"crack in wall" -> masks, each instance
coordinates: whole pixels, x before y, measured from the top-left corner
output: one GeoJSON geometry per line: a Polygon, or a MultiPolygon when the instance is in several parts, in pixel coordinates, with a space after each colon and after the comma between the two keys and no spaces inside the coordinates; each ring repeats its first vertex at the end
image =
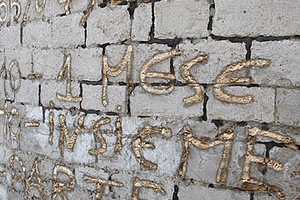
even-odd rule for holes
{"type": "Polygon", "coordinates": [[[174,189],[173,193],[172,200],[179,200],[178,193],[179,193],[179,189],[178,185],[174,185],[174,189]]]}

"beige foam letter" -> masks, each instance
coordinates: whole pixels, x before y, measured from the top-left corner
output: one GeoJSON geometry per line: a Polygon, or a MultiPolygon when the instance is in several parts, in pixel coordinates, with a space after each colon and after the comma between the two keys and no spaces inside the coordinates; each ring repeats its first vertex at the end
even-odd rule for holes
{"type": "Polygon", "coordinates": [[[236,96],[226,93],[222,88],[223,84],[224,85],[232,84],[230,85],[239,84],[248,85],[251,83],[251,79],[248,77],[242,77],[236,78],[230,77],[228,76],[232,75],[242,69],[257,66],[261,68],[263,68],[267,67],[271,64],[270,60],[264,59],[253,59],[251,60],[238,62],[228,65],[224,71],[219,75],[215,81],[215,84],[213,88],[213,94],[218,100],[223,101],[229,103],[234,103],[245,104],[249,103],[253,101],[253,97],[249,95],[247,96],[236,96]]]}
{"type": "Polygon", "coordinates": [[[247,190],[267,192],[270,192],[276,195],[279,200],[285,200],[284,195],[282,191],[278,188],[272,185],[266,184],[268,183],[261,182],[253,178],[251,178],[250,173],[251,163],[256,163],[264,165],[269,168],[271,168],[277,171],[281,171],[283,169],[283,165],[280,162],[273,160],[260,156],[254,155],[253,149],[256,142],[256,136],[260,136],[272,138],[281,142],[287,147],[296,150],[300,150],[292,138],[283,136],[272,132],[262,130],[256,127],[249,129],[249,132],[247,146],[247,151],[245,156],[245,160],[244,167],[241,179],[242,183],[242,189],[247,190]]]}
{"type": "Polygon", "coordinates": [[[216,179],[219,184],[224,185],[226,184],[226,181],[228,172],[228,168],[229,162],[231,157],[232,143],[234,136],[233,130],[229,129],[227,130],[216,138],[216,140],[207,142],[196,138],[193,134],[193,132],[190,126],[185,126],[183,129],[183,152],[181,158],[181,160],[178,172],[181,177],[185,177],[186,171],[187,171],[189,152],[190,154],[190,146],[193,145],[200,149],[207,149],[222,144],[224,144],[223,154],[221,162],[216,179]]]}
{"type": "Polygon", "coordinates": [[[54,168],[53,175],[52,196],[52,200],[55,200],[56,196],[58,195],[64,199],[62,200],[69,200],[64,192],[65,191],[70,191],[75,187],[76,179],[75,181],[75,176],[71,169],[68,168],[64,166],[58,165],[57,164],[54,168]],[[67,175],[68,175],[70,181],[67,183],[62,182],[58,182],[57,178],[58,174],[59,173],[64,173],[67,175]]]}

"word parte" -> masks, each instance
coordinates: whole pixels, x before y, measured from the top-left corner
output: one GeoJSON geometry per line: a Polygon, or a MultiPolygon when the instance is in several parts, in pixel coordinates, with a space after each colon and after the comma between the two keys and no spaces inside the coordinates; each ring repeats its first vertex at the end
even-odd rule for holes
{"type": "MultiPolygon", "coordinates": [[[[13,154],[10,159],[10,166],[12,178],[12,188],[15,189],[14,185],[17,181],[25,185],[24,194],[24,200],[31,199],[29,193],[38,191],[38,195],[39,199],[46,200],[46,194],[44,185],[42,183],[42,178],[40,174],[39,164],[37,158],[33,164],[29,176],[26,176],[26,169],[21,158],[13,154]]],[[[65,200],[69,199],[66,193],[74,189],[77,181],[76,180],[74,171],[68,167],[58,164],[54,166],[52,177],[52,192],[51,199],[54,200],[59,196],[65,200]],[[69,181],[61,181],[60,176],[67,176],[69,181]]],[[[89,175],[83,175],[82,180],[87,183],[96,184],[95,196],[97,200],[102,200],[102,195],[105,186],[114,187],[124,187],[124,183],[111,180],[107,180],[100,178],[93,177],[89,175]]],[[[167,195],[162,185],[149,180],[143,180],[135,176],[133,180],[132,193],[132,200],[139,200],[140,188],[146,188],[151,189],[162,194],[163,195],[167,195]]],[[[6,172],[1,172],[0,177],[6,177],[6,172]]]]}

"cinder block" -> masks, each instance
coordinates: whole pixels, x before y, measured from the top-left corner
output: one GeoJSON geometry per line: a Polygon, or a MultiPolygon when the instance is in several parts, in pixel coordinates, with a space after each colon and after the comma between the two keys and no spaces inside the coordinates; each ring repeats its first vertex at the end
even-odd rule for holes
{"type": "Polygon", "coordinates": [[[64,51],[64,50],[55,49],[43,50],[36,50],[33,54],[34,73],[42,74],[44,79],[48,79],[56,80],[59,73],[65,61],[66,54],[71,54],[71,76],[72,80],[82,80],[97,81],[101,79],[101,71],[102,67],[101,60],[101,50],[94,48],[87,48],[85,49],[79,48],[77,49],[64,51]]]}
{"type": "Polygon", "coordinates": [[[71,59],[72,66],[71,64],[72,74],[72,78],[78,80],[99,81],[102,77],[102,50],[98,48],[84,48],[86,49],[80,48],[78,48],[70,51],[72,60],[71,59]]]}
{"type": "Polygon", "coordinates": [[[250,198],[249,194],[246,192],[239,191],[226,189],[222,189],[210,188],[204,187],[198,184],[193,184],[189,185],[185,185],[183,186],[179,185],[179,191],[178,195],[179,199],[187,199],[187,198],[191,200],[206,199],[221,199],[225,200],[238,199],[245,200],[250,198]]]}
{"type": "Polygon", "coordinates": [[[48,21],[33,21],[28,23],[23,29],[23,45],[29,47],[39,47],[37,48],[50,47],[52,44],[52,24],[51,20],[46,20],[48,21]]]}
{"type": "Polygon", "coordinates": [[[51,160],[48,156],[48,158],[44,157],[39,157],[41,158],[38,158],[40,172],[41,178],[42,176],[45,181],[46,186],[45,188],[47,192],[53,188],[47,188],[47,182],[52,182],[53,175],[53,171],[55,164],[56,161],[55,160],[51,160]]]}
{"type": "Polygon", "coordinates": [[[99,110],[103,112],[110,112],[125,113],[127,108],[126,101],[126,86],[122,86],[110,85],[107,88],[107,94],[108,104],[105,108],[102,104],[102,86],[100,85],[87,85],[83,84],[82,87],[83,93],[82,108],[84,109],[99,110]]]}
{"type": "MultiPolygon", "coordinates": [[[[205,150],[191,147],[190,152],[190,154],[188,160],[188,166],[186,174],[187,179],[194,179],[200,182],[203,182],[216,184],[216,179],[219,166],[221,162],[224,145],[219,145],[205,150]]],[[[213,138],[215,136],[209,135],[209,137],[213,138]]],[[[215,135],[217,134],[216,132],[215,135]]]]}
{"type": "MultiPolygon", "coordinates": [[[[109,191],[110,190],[105,190],[105,192],[103,198],[112,199],[131,199],[132,197],[132,191],[133,181],[134,175],[127,171],[123,170],[111,175],[112,180],[115,181],[123,183],[125,185],[122,187],[113,187],[113,190],[109,191]]],[[[154,198],[154,194],[149,197],[153,198],[154,198]]],[[[144,196],[140,195],[140,198],[143,198],[144,196]]],[[[159,195],[158,193],[157,195],[161,197],[160,193],[159,195]]],[[[147,197],[148,197],[150,196],[145,196],[147,197]]]]}
{"type": "Polygon", "coordinates": [[[114,7],[95,8],[88,18],[87,25],[87,45],[89,46],[94,44],[115,43],[125,40],[130,38],[130,18],[129,14],[127,10],[127,6],[118,6],[114,7]]]}
{"type": "MultiPolygon", "coordinates": [[[[21,76],[26,78],[31,72],[33,66],[32,63],[32,49],[30,48],[9,48],[5,50],[6,62],[6,68],[8,73],[10,63],[15,60],[19,63],[20,70],[21,74],[21,76]]],[[[16,71],[16,66],[14,66],[14,70],[12,71],[16,71]]]]}
{"type": "MultiPolygon", "coordinates": [[[[50,80],[50,79],[55,81],[64,63],[64,54],[61,50],[51,49],[46,50],[42,50],[38,49],[40,50],[35,50],[33,53],[33,69],[34,73],[41,74],[43,79],[50,80]]],[[[74,70],[73,69],[72,64],[71,66],[71,70],[74,70]]],[[[73,78],[74,77],[74,73],[72,77],[73,78]]]]}
{"type": "MultiPolygon", "coordinates": [[[[58,3],[58,1],[47,1],[46,4],[45,10],[44,12],[46,17],[51,17],[55,16],[64,15],[65,13],[65,8],[64,10],[65,4],[66,3],[58,3]]],[[[77,13],[81,13],[82,17],[83,15],[83,10],[84,12],[87,8],[87,6],[90,1],[88,0],[82,0],[80,1],[72,1],[70,4],[70,10],[71,14],[77,13]]],[[[81,21],[78,21],[78,25],[79,23],[81,21]]],[[[96,4],[95,8],[97,6],[96,4]]]]}
{"type": "Polygon", "coordinates": [[[42,47],[52,47],[56,48],[61,47],[73,47],[84,44],[85,37],[84,32],[84,28],[79,24],[82,14],[78,13],[79,14],[74,14],[66,16],[49,18],[47,21],[33,21],[28,23],[23,29],[23,44],[27,46],[42,47]]]}
{"type": "Polygon", "coordinates": [[[276,123],[290,125],[295,126],[299,126],[300,122],[300,112],[299,103],[298,99],[300,98],[300,91],[296,89],[287,89],[279,88],[277,89],[276,102],[277,111],[276,116],[276,123]]]}
{"type": "MultiPolygon", "coordinates": [[[[68,149],[67,148],[65,144],[64,158],[66,162],[84,164],[94,163],[95,161],[95,156],[90,155],[88,152],[92,147],[93,149],[95,145],[94,142],[94,137],[92,133],[86,134],[82,134],[82,133],[78,135],[76,142],[74,146],[74,150],[72,151],[68,149]]],[[[73,126],[71,129],[70,127],[70,135],[72,135],[74,130],[73,126]]]]}
{"type": "MultiPolygon", "coordinates": [[[[29,11],[28,9],[27,17],[27,21],[25,22],[29,23],[33,21],[42,21],[44,17],[48,18],[54,16],[54,13],[50,16],[45,13],[46,10],[49,9],[50,3],[50,1],[45,1],[45,5],[43,10],[41,12],[37,12],[36,6],[38,2],[41,6],[43,1],[39,1],[37,2],[30,2],[29,11]]],[[[27,8],[28,1],[17,1],[20,3],[21,7],[21,14],[19,18],[19,23],[22,23],[23,19],[23,15],[25,14],[25,11],[27,8]]],[[[56,12],[55,14],[57,14],[56,12]]]]}
{"type": "MultiPolygon", "coordinates": [[[[8,80],[3,80],[2,86],[3,86],[2,88],[4,99],[3,101],[8,100],[15,100],[15,96],[10,84],[10,81],[8,80]]],[[[4,101],[3,104],[4,106],[4,101]]]]}
{"type": "Polygon", "coordinates": [[[43,74],[43,79],[49,79],[56,80],[59,73],[63,65],[64,65],[66,56],[69,54],[71,55],[71,76],[72,80],[82,80],[97,81],[101,79],[101,51],[97,49],[91,49],[87,48],[87,49],[78,48],[78,49],[64,51],[62,50],[55,50],[51,49],[47,50],[41,50],[37,51],[33,54],[34,70],[35,73],[43,74]]]}
{"type": "MultiPolygon", "coordinates": [[[[131,149],[130,142],[132,141],[128,138],[123,138],[122,141],[124,146],[121,150],[120,155],[115,154],[114,151],[116,139],[115,136],[110,133],[105,132],[104,126],[102,130],[103,132],[103,136],[105,140],[107,143],[107,152],[98,155],[98,160],[96,163],[97,167],[101,168],[105,168],[109,167],[111,169],[129,172],[134,171],[140,171],[140,166],[135,157],[131,149]]],[[[91,148],[100,147],[97,145],[101,145],[98,140],[95,144],[97,146],[91,146],[91,148]]]]}
{"type": "Polygon", "coordinates": [[[232,37],[242,36],[244,37],[251,36],[253,37],[262,35],[267,36],[280,36],[299,35],[300,31],[298,16],[298,10],[296,9],[299,5],[299,1],[296,0],[288,1],[259,0],[245,1],[241,0],[237,1],[229,1],[215,0],[215,6],[216,10],[213,22],[212,33],[219,36],[232,37]],[[286,27],[283,30],[282,27],[286,27]]]}
{"type": "MultiPolygon", "coordinates": [[[[144,140],[150,141],[155,144],[155,149],[151,150],[142,150],[143,152],[144,157],[152,162],[157,164],[157,169],[156,174],[161,176],[170,177],[176,175],[178,170],[181,156],[182,148],[182,144],[177,140],[179,139],[175,137],[169,138],[164,138],[160,135],[155,135],[154,137],[150,137],[144,140]]],[[[142,171],[143,167],[139,164],[138,166],[140,166],[140,171],[142,171]]],[[[190,166],[196,166],[192,164],[191,164],[190,166]]],[[[131,146],[130,144],[130,148],[132,148],[131,146]]]]}
{"type": "Polygon", "coordinates": [[[254,200],[274,200],[275,197],[270,194],[258,193],[260,194],[254,194],[254,200]]]}
{"type": "MultiPolygon", "coordinates": [[[[13,102],[15,103],[7,102],[6,105],[6,111],[11,112],[14,108],[20,115],[20,119],[19,121],[18,115],[16,115],[10,116],[5,113],[0,115],[0,121],[1,123],[0,128],[1,132],[0,137],[1,140],[0,145],[4,147],[3,152],[3,156],[7,156],[6,153],[12,153],[8,155],[12,156],[10,155],[16,152],[15,151],[15,150],[19,149],[20,142],[19,138],[22,133],[22,128],[24,112],[24,106],[19,103],[13,102]],[[5,126],[9,126],[12,128],[10,129],[7,127],[6,131],[6,135],[4,131],[5,130],[5,126]],[[16,139],[13,138],[13,136],[16,136],[16,139]],[[10,151],[6,151],[7,148],[10,151]],[[10,117],[11,116],[11,119],[6,117],[10,117]]],[[[2,103],[1,108],[1,109],[5,108],[3,104],[2,103]]],[[[7,162],[3,157],[3,163],[7,162]]]]}
{"type": "Polygon", "coordinates": [[[52,47],[56,48],[63,47],[74,47],[85,44],[84,43],[85,37],[84,33],[84,29],[79,23],[82,16],[82,15],[83,14],[80,13],[76,14],[71,14],[67,16],[58,17],[52,18],[52,27],[53,37],[49,46],[52,47]]]}
{"type": "MultiPolygon", "coordinates": [[[[135,84],[139,82],[140,71],[144,64],[154,56],[157,54],[163,53],[171,49],[167,45],[157,44],[133,44],[132,47],[133,49],[131,61],[132,61],[132,79],[135,84]]],[[[110,45],[105,48],[105,54],[107,55],[109,64],[112,68],[118,65],[121,61],[128,47],[124,45],[110,45]]],[[[156,63],[151,67],[151,71],[164,72],[170,72],[170,67],[171,57],[156,63]]],[[[123,72],[119,75],[115,77],[108,77],[109,81],[115,83],[123,82],[127,82],[126,76],[127,74],[128,67],[127,65],[123,72]]],[[[102,70],[102,62],[101,65],[102,70]]]]}
{"type": "Polygon", "coordinates": [[[165,1],[156,2],[155,5],[155,38],[175,38],[173,37],[185,38],[189,37],[198,38],[205,37],[209,35],[209,33],[207,29],[207,25],[209,20],[209,9],[210,5],[208,1],[202,0],[198,1],[194,0],[188,1],[171,1],[163,0],[165,1]]]}
{"type": "Polygon", "coordinates": [[[255,99],[251,102],[246,104],[235,104],[225,103],[215,98],[211,92],[208,93],[209,99],[207,103],[207,114],[209,120],[216,119],[220,119],[238,121],[251,121],[268,122],[266,123],[274,122],[274,113],[275,93],[274,89],[270,88],[266,88],[258,87],[249,88],[237,86],[230,87],[226,87],[226,91],[230,94],[240,96],[246,96],[251,95],[255,99]]]}
{"type": "MultiPolygon", "coordinates": [[[[5,58],[4,48],[2,48],[4,49],[0,48],[0,63],[3,64],[5,60],[4,58],[5,58]]],[[[2,76],[1,77],[2,79],[2,76]]]]}
{"type": "Polygon", "coordinates": [[[7,185],[5,185],[1,184],[0,187],[0,199],[8,199],[8,189],[7,185]]]}
{"type": "Polygon", "coordinates": [[[20,31],[20,26],[16,25],[12,25],[8,27],[4,26],[2,26],[0,32],[1,35],[0,40],[0,44],[1,48],[15,48],[20,46],[20,36],[21,38],[20,31]]]}
{"type": "Polygon", "coordinates": [[[134,88],[134,94],[130,98],[131,115],[136,116],[156,116],[166,118],[164,117],[173,118],[178,118],[185,119],[191,117],[199,117],[203,115],[203,103],[201,102],[194,105],[190,107],[185,107],[182,99],[189,96],[193,95],[193,91],[188,88],[190,87],[175,87],[174,91],[167,95],[154,95],[149,93],[145,91],[140,87],[134,88]]]}
{"type": "MultiPolygon", "coordinates": [[[[49,101],[53,101],[56,107],[67,108],[73,107],[77,107],[79,110],[79,103],[81,102],[77,102],[71,101],[73,102],[67,101],[63,101],[58,99],[56,94],[58,93],[64,96],[66,95],[66,86],[67,88],[66,79],[61,82],[59,82],[51,80],[52,81],[46,81],[41,84],[41,95],[40,93],[41,98],[41,102],[43,106],[49,107],[49,101]]],[[[72,95],[75,97],[79,97],[80,91],[79,83],[78,82],[72,81],[71,83],[71,87],[72,95]]]]}
{"type": "MultiPolygon", "coordinates": [[[[109,178],[109,174],[107,173],[102,169],[96,169],[92,167],[84,166],[79,166],[75,168],[75,174],[78,185],[79,186],[86,189],[93,190],[91,191],[95,190],[95,184],[97,183],[87,183],[87,182],[83,180],[83,178],[85,175],[90,176],[96,178],[108,180],[109,178]]],[[[115,179],[114,181],[116,181],[115,179]]]]}
{"type": "Polygon", "coordinates": [[[31,105],[26,105],[25,107],[24,120],[37,120],[42,121],[43,119],[43,108],[39,106],[31,105]]]}
{"type": "MultiPolygon", "coordinates": [[[[121,45],[110,45],[105,48],[105,54],[107,55],[109,66],[112,68],[116,67],[121,61],[128,47],[129,46],[121,45]]],[[[116,83],[121,82],[127,82],[126,79],[126,77],[128,69],[128,65],[127,64],[125,68],[121,74],[119,75],[114,77],[108,76],[109,83],[110,82],[116,83]]],[[[134,66],[134,64],[132,64],[132,75],[134,72],[138,67],[139,66],[134,66]]],[[[131,60],[133,60],[135,55],[138,55],[133,53],[132,54],[131,60]]],[[[102,61],[101,61],[100,65],[101,67],[101,72],[103,67],[102,61]]]]}
{"type": "MultiPolygon", "coordinates": [[[[45,11],[44,12],[46,17],[52,17],[61,15],[65,14],[65,10],[64,9],[65,3],[59,4],[58,1],[47,1],[45,8],[45,11]]],[[[73,4],[73,1],[70,3],[73,4]]]]}
{"type": "MultiPolygon", "coordinates": [[[[231,159],[229,163],[228,169],[228,173],[226,183],[226,185],[239,188],[241,185],[241,181],[240,181],[244,167],[244,165],[246,150],[247,146],[245,142],[243,142],[247,140],[245,140],[242,142],[237,141],[237,136],[232,144],[232,146],[231,159]]],[[[243,132],[243,135],[247,136],[245,132],[243,132]]],[[[235,131],[235,134],[239,134],[240,133],[235,131]]],[[[219,145],[222,146],[224,145],[219,145]]]]}
{"type": "MultiPolygon", "coordinates": [[[[130,138],[137,134],[143,127],[148,126],[159,126],[157,127],[165,126],[165,120],[160,118],[151,117],[147,118],[142,118],[134,116],[127,117],[126,115],[126,117],[122,117],[122,128],[124,137],[128,137],[130,138]]],[[[178,126],[180,126],[179,124],[178,126]]]]}
{"type": "Polygon", "coordinates": [[[251,70],[251,74],[254,83],[269,86],[280,86],[287,87],[300,86],[299,75],[300,77],[300,67],[298,63],[300,62],[299,53],[300,55],[300,47],[299,49],[300,42],[296,40],[285,40],[281,41],[259,42],[253,41],[251,52],[251,58],[263,58],[271,60],[271,64],[269,67],[261,69],[262,68],[254,68],[251,70]]]}
{"type": "MultiPolygon", "coordinates": [[[[136,44],[138,45],[133,45],[133,56],[134,54],[133,63],[133,81],[137,83],[138,82],[140,82],[140,71],[144,64],[156,55],[159,54],[166,52],[171,49],[171,48],[165,45],[159,44],[150,44],[152,45],[146,44],[136,44]]],[[[156,63],[149,69],[149,71],[160,72],[169,72],[170,74],[171,66],[171,57],[156,63]]],[[[156,82],[161,82],[161,80],[152,79],[151,81],[156,82]]]]}
{"type": "Polygon", "coordinates": [[[72,191],[66,192],[66,195],[68,199],[71,198],[75,200],[89,199],[90,197],[90,191],[87,191],[86,189],[79,187],[78,187],[75,185],[74,189],[70,190],[72,191]]]}
{"type": "Polygon", "coordinates": [[[27,152],[33,154],[38,154],[46,156],[52,159],[56,159],[60,158],[60,153],[58,145],[59,135],[60,134],[53,134],[53,145],[49,144],[49,129],[48,125],[44,123],[40,123],[40,127],[23,127],[22,133],[20,139],[20,149],[25,152],[27,152]],[[27,142],[30,141],[30,143],[27,142]]]}
{"type": "Polygon", "coordinates": [[[5,83],[4,85],[5,80],[4,79],[0,79],[0,108],[4,108],[3,107],[5,103],[6,95],[5,97],[4,87],[5,83]]]}
{"type": "Polygon", "coordinates": [[[134,11],[134,18],[132,22],[132,28],[131,39],[135,41],[146,41],[150,39],[149,35],[152,24],[152,8],[151,4],[140,4],[134,11]]]}
{"type": "MultiPolygon", "coordinates": [[[[10,159],[13,154],[13,151],[9,148],[11,147],[7,147],[3,145],[0,145],[0,149],[2,153],[1,152],[0,159],[1,157],[0,162],[1,166],[4,165],[8,164],[8,163],[10,159]]],[[[1,170],[2,172],[2,169],[1,170]]]]}
{"type": "Polygon", "coordinates": [[[134,179],[137,178],[141,180],[145,180],[154,182],[154,183],[158,184],[164,189],[166,193],[164,195],[159,192],[146,187],[142,187],[139,191],[139,195],[141,199],[145,199],[150,198],[154,200],[167,199],[172,199],[174,191],[174,181],[175,180],[170,177],[166,177],[158,176],[152,173],[143,172],[135,173],[131,173],[125,172],[127,173],[122,173],[116,174],[112,177],[118,180],[122,179],[129,180],[125,185],[124,187],[116,188],[117,191],[118,189],[117,196],[121,198],[124,196],[128,198],[125,199],[130,199],[132,194],[133,184],[134,179]]]}
{"type": "MultiPolygon", "coordinates": [[[[83,11],[86,11],[88,6],[88,4],[92,1],[87,0],[83,0],[81,1],[75,1],[71,2],[70,9],[72,14],[73,13],[81,13],[82,15],[83,11]]],[[[96,3],[95,7],[97,7],[97,0],[96,3]]]]}
{"type": "Polygon", "coordinates": [[[228,65],[238,61],[244,60],[246,55],[246,51],[245,44],[241,43],[232,43],[228,41],[216,41],[209,39],[201,40],[198,43],[194,44],[188,41],[186,41],[179,45],[179,50],[183,51],[183,54],[174,58],[174,62],[173,64],[177,80],[185,83],[179,72],[182,65],[199,56],[204,54],[208,54],[208,59],[206,63],[196,65],[190,70],[192,74],[199,83],[212,84],[218,76],[226,67],[228,65]]]}
{"type": "MultiPolygon", "coordinates": [[[[278,161],[283,164],[283,169],[280,171],[271,170],[267,170],[265,175],[263,181],[269,183],[267,184],[273,185],[281,189],[281,191],[285,194],[285,198],[288,199],[297,199],[299,196],[299,174],[300,158],[299,153],[295,150],[288,148],[275,147],[270,150],[270,159],[278,161]]],[[[274,193],[272,196],[275,197],[274,193]]]]}
{"type": "Polygon", "coordinates": [[[24,199],[24,192],[20,191],[12,191],[8,193],[8,199],[24,199]]]}
{"type": "Polygon", "coordinates": [[[16,102],[33,105],[38,106],[39,100],[39,82],[30,80],[21,80],[21,86],[17,93],[15,95],[16,102]]]}

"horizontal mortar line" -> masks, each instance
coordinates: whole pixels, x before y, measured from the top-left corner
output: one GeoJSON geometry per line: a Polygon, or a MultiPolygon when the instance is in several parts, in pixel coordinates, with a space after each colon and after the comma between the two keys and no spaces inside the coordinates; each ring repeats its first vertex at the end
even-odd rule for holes
{"type": "MultiPolygon", "coordinates": [[[[103,84],[102,85],[102,80],[98,81],[91,81],[83,80],[78,82],[83,85],[87,85],[102,86],[103,84]]],[[[107,84],[107,86],[125,86],[129,85],[129,83],[121,81],[116,82],[110,81],[108,81],[107,84]]],[[[139,82],[135,82],[130,84],[131,85],[134,87],[140,86],[140,83],[139,82]]]]}
{"type": "MultiPolygon", "coordinates": [[[[226,84],[210,83],[206,83],[200,82],[199,85],[205,87],[212,87],[217,85],[221,87],[235,87],[233,86],[239,87],[256,88],[254,87],[261,88],[271,88],[276,89],[280,88],[285,89],[300,89],[300,86],[287,86],[271,85],[267,85],[255,83],[249,84],[226,84]]],[[[153,86],[168,86],[173,85],[176,87],[184,87],[188,86],[189,87],[195,85],[185,82],[175,80],[177,81],[175,83],[171,82],[163,83],[158,82],[156,83],[148,83],[148,85],[153,86]]],[[[107,85],[110,86],[127,86],[127,82],[113,82],[109,81],[107,85]]],[[[82,84],[87,85],[102,85],[102,82],[100,81],[83,81],[82,84]]],[[[133,87],[141,87],[141,83],[139,82],[136,82],[132,83],[133,87]]]]}
{"type": "MultiPolygon", "coordinates": [[[[247,88],[254,87],[271,88],[275,87],[271,85],[269,86],[263,86],[258,84],[252,83],[254,84],[244,84],[246,85],[240,84],[226,84],[208,83],[198,83],[200,86],[207,87],[218,85],[222,87],[224,86],[229,87],[235,86],[244,87],[249,87],[247,88]]],[[[168,83],[163,82],[151,83],[147,83],[147,85],[154,86],[168,86],[173,85],[176,87],[180,87],[193,86],[196,84],[184,82],[176,81],[175,83],[171,82],[166,82],[168,83]]],[[[127,82],[110,82],[106,85],[111,86],[127,86],[127,82]]],[[[95,84],[92,80],[91,82],[82,82],[82,84],[87,85],[102,85],[102,81],[101,83],[97,82],[95,84]]],[[[142,87],[141,84],[142,83],[136,82],[134,83],[132,83],[133,87],[142,87]]]]}
{"type": "Polygon", "coordinates": [[[122,114],[123,113],[111,112],[104,112],[102,113],[108,116],[118,116],[122,114]]]}
{"type": "MultiPolygon", "coordinates": [[[[219,119],[211,119],[211,122],[214,123],[213,121],[219,121],[230,124],[233,123],[238,123],[236,124],[243,123],[250,123],[262,125],[266,124],[265,122],[261,122],[250,120],[241,120],[243,121],[235,120],[219,119]]],[[[273,124],[271,123],[266,123],[269,124],[273,124]]],[[[247,126],[245,125],[240,125],[243,126],[247,126]]]]}
{"type": "Polygon", "coordinates": [[[70,50],[82,48],[83,49],[93,49],[102,48],[102,49],[108,46],[121,45],[119,46],[123,46],[143,44],[155,44],[170,45],[174,46],[174,44],[178,45],[183,43],[183,41],[188,40],[197,40],[197,44],[199,42],[207,40],[210,38],[216,41],[220,41],[227,40],[230,42],[235,43],[240,42],[244,42],[248,40],[253,40],[261,42],[268,41],[280,41],[285,40],[300,39],[300,35],[286,36],[263,36],[247,37],[249,36],[234,37],[216,36],[212,34],[211,35],[207,37],[195,38],[190,37],[186,38],[178,38],[179,42],[175,42],[173,45],[174,38],[159,39],[155,38],[154,40],[144,41],[130,41],[130,39],[126,40],[123,42],[112,43],[96,44],[89,45],[83,48],[82,45],[73,45],[66,47],[41,47],[26,45],[20,45],[23,47],[41,50],[70,50]]]}
{"type": "MultiPolygon", "coordinates": [[[[225,185],[222,186],[217,184],[218,183],[209,183],[208,186],[208,188],[211,188],[225,190],[223,189],[227,190],[239,192],[244,192],[250,194],[248,193],[252,191],[247,190],[243,190],[243,189],[238,187],[225,185]]],[[[237,180],[238,183],[241,180],[237,180]]]]}
{"type": "Polygon", "coordinates": [[[41,107],[46,110],[54,110],[58,111],[65,110],[70,110],[70,108],[66,109],[67,108],[57,107],[56,106],[54,107],[40,105],[36,107],[41,107]]]}
{"type": "MultiPolygon", "coordinates": [[[[270,141],[264,142],[266,141],[260,141],[259,138],[258,138],[255,143],[262,144],[266,145],[271,144],[274,146],[272,147],[284,148],[288,148],[288,144],[286,144],[279,142],[274,141],[270,141]]],[[[300,144],[299,144],[294,145],[298,148],[299,151],[300,149],[300,144]]]]}
{"type": "MultiPolygon", "coordinates": [[[[130,3],[131,2],[123,1],[119,4],[112,4],[112,6],[121,6],[128,5],[128,9],[130,6],[129,7],[130,3]]],[[[106,8],[108,5],[110,7],[108,2],[105,3],[105,2],[98,4],[97,5],[96,3],[97,7],[102,8],[106,8]]],[[[151,0],[150,2],[146,2],[148,3],[152,3],[151,0]]]]}
{"type": "MultiPolygon", "coordinates": [[[[227,84],[207,83],[199,82],[198,84],[201,86],[208,87],[212,87],[216,85],[228,87],[237,86],[250,88],[253,87],[267,88],[282,89],[295,89],[300,90],[300,85],[298,86],[289,86],[275,85],[277,84],[272,85],[268,85],[256,83],[246,84],[227,84]]],[[[183,87],[193,85],[186,82],[182,82],[182,81],[176,79],[176,83],[171,82],[165,83],[148,83],[149,85],[154,86],[168,86],[172,84],[176,87],[183,87]]],[[[72,83],[77,82],[80,84],[85,85],[93,85],[97,86],[98,85],[102,86],[102,78],[98,81],[80,80],[76,80],[75,79],[71,80],[72,83]]],[[[108,81],[107,85],[110,86],[127,86],[128,82],[119,81],[115,82],[111,81],[108,81]]],[[[54,79],[44,79],[34,80],[40,82],[38,83],[42,83],[45,81],[57,81],[56,78],[54,79]]],[[[138,82],[134,82],[131,84],[135,87],[140,87],[142,83],[138,82]]],[[[0,80],[8,80],[10,79],[6,79],[0,78],[0,80]]],[[[26,79],[24,80],[28,80],[30,79],[26,79]]]]}
{"type": "Polygon", "coordinates": [[[171,38],[154,38],[156,37],[149,39],[151,40],[145,41],[141,41],[137,43],[144,44],[162,44],[175,46],[179,44],[179,43],[183,41],[183,39],[189,39],[187,38],[180,38],[176,36],[177,37],[171,38]]]}
{"type": "Polygon", "coordinates": [[[80,107],[79,112],[82,112],[86,114],[94,114],[101,115],[101,111],[99,110],[87,109],[81,108],[80,107]]]}
{"type": "Polygon", "coordinates": [[[277,85],[273,85],[268,87],[272,87],[276,89],[295,89],[300,90],[300,85],[298,86],[283,86],[277,85]]]}
{"type": "Polygon", "coordinates": [[[91,85],[102,85],[102,80],[96,81],[82,80],[79,81],[80,84],[91,85]]]}
{"type": "Polygon", "coordinates": [[[231,42],[244,42],[247,40],[253,40],[262,42],[267,41],[278,41],[287,40],[296,39],[300,39],[300,35],[282,36],[266,36],[262,35],[254,36],[236,36],[230,37],[224,36],[220,36],[212,34],[210,34],[210,36],[212,39],[217,41],[228,40],[231,42]]]}
{"type": "Polygon", "coordinates": [[[201,118],[202,116],[203,115],[197,115],[200,114],[201,111],[202,113],[202,110],[199,110],[199,113],[196,115],[198,116],[187,116],[183,117],[179,115],[178,117],[174,116],[175,115],[171,116],[166,116],[154,114],[152,115],[132,115],[132,113],[130,117],[133,118],[135,117],[145,119],[150,119],[166,121],[171,120],[169,119],[174,120],[188,121],[192,120],[198,122],[199,122],[199,119],[195,120],[196,117],[201,118]]]}
{"type": "MultiPolygon", "coordinates": [[[[125,117],[128,115],[123,112],[118,113],[118,112],[109,111],[105,111],[90,109],[85,109],[81,107],[80,109],[79,107],[79,112],[89,115],[87,114],[95,114],[101,116],[106,116],[119,117],[117,116],[125,117]]],[[[70,109],[65,109],[68,110],[70,109]]]]}
{"type": "Polygon", "coordinates": [[[55,20],[56,16],[55,15],[49,16],[46,18],[40,17],[30,18],[30,14],[28,19],[27,17],[27,19],[25,27],[22,23],[23,19],[20,20],[20,23],[15,24],[11,25],[12,27],[17,26],[19,25],[20,27],[25,28],[26,28],[27,25],[31,23],[41,22],[45,22],[49,24],[52,24],[54,18],[55,20]]]}
{"type": "Polygon", "coordinates": [[[216,123],[220,122],[224,124],[223,125],[219,125],[220,127],[224,125],[229,124],[235,123],[236,124],[240,127],[249,126],[251,125],[251,127],[258,126],[262,127],[260,126],[270,125],[270,129],[274,128],[277,129],[285,129],[298,130],[300,134],[300,126],[290,125],[282,124],[274,122],[267,122],[269,123],[256,121],[251,120],[247,120],[243,121],[235,120],[218,119],[210,119],[211,123],[216,123]]]}
{"type": "MultiPolygon", "coordinates": [[[[178,45],[179,44],[185,39],[192,39],[190,38],[181,38],[176,37],[172,38],[161,38],[163,39],[157,38],[153,38],[149,40],[145,41],[140,41],[132,40],[129,38],[122,41],[121,42],[111,43],[96,44],[92,44],[92,45],[86,47],[94,46],[101,47],[99,48],[104,48],[108,46],[118,45],[122,45],[126,46],[131,45],[146,44],[157,44],[170,45],[174,46],[174,44],[178,45]]],[[[200,38],[194,38],[197,39],[208,39],[208,37],[202,37],[200,38]]]]}

